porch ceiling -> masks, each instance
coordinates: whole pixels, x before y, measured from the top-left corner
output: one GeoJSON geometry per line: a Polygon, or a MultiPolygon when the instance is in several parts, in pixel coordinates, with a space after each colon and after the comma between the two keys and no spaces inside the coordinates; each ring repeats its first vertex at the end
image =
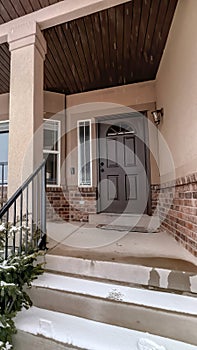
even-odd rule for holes
{"type": "Polygon", "coordinates": [[[0,3],[0,24],[2,24],[9,21],[14,19],[25,15],[41,9],[42,8],[49,6],[58,2],[63,1],[61,0],[1,0],[0,3]]]}
{"type": "MultiPolygon", "coordinates": [[[[76,93],[114,86],[155,79],[175,10],[178,0],[134,0],[127,3],[81,18],[72,21],[43,31],[47,42],[48,50],[46,57],[44,86],[45,90],[61,92],[68,94],[76,93]]],[[[0,0],[0,24],[25,14],[60,1],[61,0],[0,0]]],[[[8,44],[1,44],[0,49],[0,93],[9,92],[10,54],[8,44]]]]}

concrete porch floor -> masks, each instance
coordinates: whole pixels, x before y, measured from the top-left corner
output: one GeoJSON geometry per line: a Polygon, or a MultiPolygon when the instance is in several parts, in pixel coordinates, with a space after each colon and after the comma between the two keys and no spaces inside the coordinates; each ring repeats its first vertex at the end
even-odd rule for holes
{"type": "MultiPolygon", "coordinates": [[[[48,240],[48,254],[71,257],[84,258],[82,259],[109,261],[127,263],[145,266],[157,267],[167,269],[191,272],[197,272],[197,259],[183,247],[172,237],[164,231],[154,232],[158,225],[158,221],[152,221],[151,227],[153,228],[152,232],[145,233],[141,232],[129,232],[128,225],[128,216],[115,223],[118,229],[105,229],[97,227],[97,223],[57,222],[48,222],[47,226],[48,240]]],[[[143,218],[138,224],[140,226],[147,221],[143,218]]],[[[109,225],[112,222],[108,220],[109,225]]]]}

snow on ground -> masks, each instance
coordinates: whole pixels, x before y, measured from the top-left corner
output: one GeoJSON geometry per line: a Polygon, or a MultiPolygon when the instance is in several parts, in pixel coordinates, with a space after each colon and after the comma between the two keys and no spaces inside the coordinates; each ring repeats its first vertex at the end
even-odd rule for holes
{"type": "Polygon", "coordinates": [[[100,298],[108,298],[113,299],[113,297],[120,300],[124,302],[140,305],[143,305],[156,308],[184,313],[188,313],[192,315],[197,315],[197,298],[193,297],[155,291],[141,289],[137,288],[122,286],[114,284],[105,283],[70,277],[46,273],[33,282],[33,285],[36,286],[53,289],[67,291],[72,293],[76,293],[85,295],[89,295],[100,298]]]}
{"type": "Polygon", "coordinates": [[[16,319],[16,325],[18,329],[35,335],[41,335],[63,343],[85,349],[94,350],[146,350],[197,350],[196,346],[173,340],[141,332],[119,327],[88,320],[73,316],[32,307],[30,310],[20,312],[16,319]]]}

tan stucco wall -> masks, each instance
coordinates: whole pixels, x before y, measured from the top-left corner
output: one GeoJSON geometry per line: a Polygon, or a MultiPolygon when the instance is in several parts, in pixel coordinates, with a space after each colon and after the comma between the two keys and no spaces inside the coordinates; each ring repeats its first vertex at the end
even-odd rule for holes
{"type": "MultiPolygon", "coordinates": [[[[65,149],[66,145],[65,140],[65,95],[63,94],[56,93],[45,91],[44,92],[44,118],[48,119],[49,118],[57,120],[60,120],[61,124],[61,151],[60,149],[61,155],[61,184],[65,185],[65,149]]],[[[9,93],[5,94],[1,94],[0,97],[0,121],[9,120],[9,93]]]]}
{"type": "MultiPolygon", "coordinates": [[[[155,109],[156,94],[155,91],[155,81],[150,82],[142,83],[123,86],[100,90],[78,94],[67,96],[66,100],[67,110],[67,123],[66,127],[68,132],[67,139],[67,154],[69,155],[67,161],[67,175],[68,185],[77,185],[77,128],[77,120],[90,119],[92,120],[92,134],[93,140],[96,136],[95,123],[98,117],[115,114],[131,112],[130,107],[134,110],[141,111],[148,110],[148,118],[151,119],[151,111],[155,109]],[[74,176],[70,174],[70,168],[74,167],[76,171],[74,176]]],[[[156,160],[158,155],[157,150],[158,146],[157,139],[157,130],[149,126],[149,142],[154,154],[154,157],[151,153],[151,183],[155,184],[159,183],[159,174],[156,160]]],[[[93,185],[95,186],[97,182],[96,175],[96,166],[93,166],[93,185]]],[[[96,142],[93,142],[92,146],[93,150],[93,158],[96,158],[96,142]]]]}
{"type": "MultiPolygon", "coordinates": [[[[169,146],[173,156],[176,173],[176,177],[184,176],[197,170],[197,77],[197,47],[196,43],[197,31],[197,0],[179,0],[175,15],[161,63],[159,69],[156,80],[157,108],[164,107],[164,113],[163,122],[159,128],[169,146]]],[[[168,160],[163,149],[160,144],[160,170],[164,181],[174,177],[169,173],[168,160]]]]}
{"type": "Polygon", "coordinates": [[[137,84],[133,84],[122,86],[105,89],[88,92],[67,96],[67,108],[82,104],[88,103],[99,102],[103,102],[114,103],[126,106],[137,106],[141,104],[146,104],[151,102],[155,102],[155,81],[141,83],[137,84]]]}
{"type": "MultiPolygon", "coordinates": [[[[124,86],[90,92],[86,93],[67,96],[66,100],[67,108],[67,122],[65,115],[65,96],[61,94],[44,91],[44,118],[49,118],[56,119],[61,121],[61,133],[62,137],[61,142],[61,185],[66,183],[65,173],[67,177],[67,185],[77,185],[77,152],[76,148],[77,144],[77,120],[88,119],[95,121],[98,116],[129,112],[131,107],[134,110],[141,111],[148,110],[148,117],[151,121],[151,115],[150,111],[155,109],[155,82],[146,82],[148,83],[143,83],[124,86]],[[70,172],[70,167],[74,167],[76,171],[74,177],[70,172]],[[65,137],[66,130],[73,130],[67,134],[67,143],[65,137]],[[65,156],[66,152],[68,156],[67,162],[65,162],[65,156]],[[72,149],[75,149],[75,153],[71,153],[72,149]]],[[[150,148],[156,150],[150,156],[151,160],[151,183],[155,184],[159,182],[159,174],[157,165],[155,160],[157,153],[157,132],[155,128],[149,127],[149,138],[150,148]]],[[[9,94],[0,95],[0,120],[9,119],[9,94]]],[[[96,165],[93,168],[93,176],[94,184],[96,187],[96,165]]],[[[92,133],[93,139],[97,138],[93,122],[92,133]]],[[[96,142],[93,142],[93,158],[96,154],[96,142]]]]}
{"type": "Polygon", "coordinates": [[[65,95],[63,94],[50,92],[48,91],[44,91],[44,112],[47,113],[53,114],[53,115],[59,112],[63,112],[65,108],[65,95]]]}
{"type": "MultiPolygon", "coordinates": [[[[45,91],[44,92],[44,113],[45,113],[49,115],[55,115],[56,113],[64,111],[65,107],[65,95],[63,94],[56,93],[45,91]]],[[[0,116],[1,120],[9,119],[9,93],[5,93],[7,94],[1,94],[0,97],[0,116]]],[[[44,115],[45,118],[45,114],[44,115]]]]}
{"type": "Polygon", "coordinates": [[[3,94],[1,94],[0,97],[0,121],[8,120],[9,118],[9,94],[7,93],[3,94]]]}
{"type": "Polygon", "coordinates": [[[48,119],[49,118],[60,121],[60,126],[61,130],[60,131],[61,135],[60,150],[60,183],[61,185],[65,185],[66,181],[65,174],[66,173],[65,166],[66,143],[65,126],[65,107],[66,109],[65,103],[66,99],[64,94],[50,92],[48,91],[44,91],[44,118],[48,119]]]}

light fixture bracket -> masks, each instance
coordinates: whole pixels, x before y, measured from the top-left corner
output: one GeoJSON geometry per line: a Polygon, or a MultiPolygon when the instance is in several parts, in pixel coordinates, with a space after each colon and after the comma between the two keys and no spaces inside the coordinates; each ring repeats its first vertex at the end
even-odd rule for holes
{"type": "Polygon", "coordinates": [[[163,118],[164,112],[162,107],[161,109],[157,109],[157,110],[151,112],[152,116],[153,116],[153,120],[156,125],[159,125],[161,121],[162,116],[163,118]]]}

